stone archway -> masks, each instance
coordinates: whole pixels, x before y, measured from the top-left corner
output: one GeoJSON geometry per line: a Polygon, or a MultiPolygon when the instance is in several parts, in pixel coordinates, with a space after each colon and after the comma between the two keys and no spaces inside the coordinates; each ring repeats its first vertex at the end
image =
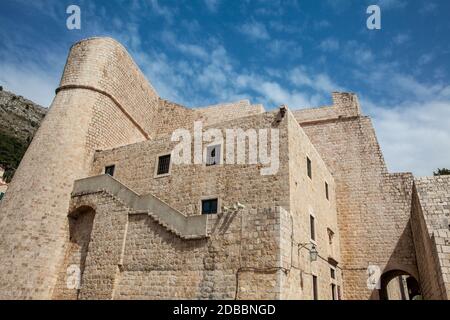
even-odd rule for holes
{"type": "Polygon", "coordinates": [[[57,285],[53,297],[55,299],[78,299],[79,294],[83,279],[83,275],[87,258],[95,214],[95,210],[89,206],[81,206],[70,212],[68,216],[69,232],[69,238],[66,247],[64,259],[59,272],[57,285]]]}
{"type": "Polygon", "coordinates": [[[418,280],[414,276],[404,270],[395,270],[391,270],[383,273],[380,279],[380,287],[379,294],[380,300],[410,300],[421,299],[421,293],[420,286],[418,280]]]}

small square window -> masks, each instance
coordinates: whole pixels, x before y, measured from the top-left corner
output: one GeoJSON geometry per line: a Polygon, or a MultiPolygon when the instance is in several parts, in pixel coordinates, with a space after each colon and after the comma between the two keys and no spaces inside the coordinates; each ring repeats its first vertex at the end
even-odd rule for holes
{"type": "Polygon", "coordinates": [[[169,174],[170,170],[170,165],[171,155],[169,154],[167,155],[159,156],[158,160],[157,175],[164,175],[169,174]]]}
{"type": "Polygon", "coordinates": [[[217,214],[218,212],[218,199],[210,199],[206,200],[202,200],[202,214],[217,214]]]}
{"type": "Polygon", "coordinates": [[[221,163],[221,146],[219,145],[215,145],[213,146],[209,146],[207,147],[206,166],[211,166],[216,165],[221,163]]]}
{"type": "Polygon", "coordinates": [[[112,178],[114,175],[115,169],[115,165],[113,165],[105,167],[105,174],[110,175],[112,178]]]}
{"type": "Polygon", "coordinates": [[[327,182],[325,182],[325,191],[326,199],[329,200],[329,187],[327,182]]]}
{"type": "Polygon", "coordinates": [[[311,240],[315,241],[316,240],[315,229],[315,220],[314,216],[310,215],[310,230],[311,240]]]}
{"type": "Polygon", "coordinates": [[[312,163],[310,159],[309,158],[308,156],[307,158],[307,173],[309,178],[312,179],[312,163]]]}

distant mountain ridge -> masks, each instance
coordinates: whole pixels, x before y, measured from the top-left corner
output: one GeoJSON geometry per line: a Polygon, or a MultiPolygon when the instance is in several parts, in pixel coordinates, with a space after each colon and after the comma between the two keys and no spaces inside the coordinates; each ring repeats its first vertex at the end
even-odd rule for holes
{"type": "Polygon", "coordinates": [[[5,169],[5,173],[4,177],[6,181],[10,181],[34,135],[39,127],[46,114],[47,109],[42,107],[35,103],[23,97],[4,90],[0,86],[0,165],[5,169]]]}

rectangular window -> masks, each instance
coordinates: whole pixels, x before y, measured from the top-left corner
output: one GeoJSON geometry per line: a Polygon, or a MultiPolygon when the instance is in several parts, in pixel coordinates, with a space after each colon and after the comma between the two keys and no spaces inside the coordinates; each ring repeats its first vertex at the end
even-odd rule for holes
{"type": "Polygon", "coordinates": [[[316,240],[315,229],[315,219],[311,214],[310,216],[310,228],[311,240],[315,241],[316,240]]]}
{"type": "Polygon", "coordinates": [[[328,240],[328,252],[330,257],[334,257],[334,233],[331,229],[327,228],[328,240]]]}
{"type": "Polygon", "coordinates": [[[330,275],[332,279],[336,279],[335,270],[332,268],[330,268],[330,275]]]}
{"type": "Polygon", "coordinates": [[[329,183],[325,182],[325,191],[326,199],[329,200],[329,189],[328,184],[329,183]]]}
{"type": "Polygon", "coordinates": [[[202,214],[217,214],[218,212],[218,199],[210,199],[206,200],[202,200],[202,214]]]}
{"type": "Polygon", "coordinates": [[[310,159],[309,158],[308,156],[307,158],[307,173],[309,178],[312,179],[312,163],[310,159]]]}
{"type": "Polygon", "coordinates": [[[313,298],[314,300],[318,300],[318,289],[317,276],[313,275],[312,278],[313,284],[312,282],[313,292],[313,298]]]}
{"type": "Polygon", "coordinates": [[[331,229],[327,228],[327,230],[329,241],[329,245],[332,246],[333,244],[334,233],[331,229]]]}
{"type": "Polygon", "coordinates": [[[115,165],[113,165],[105,167],[105,174],[110,175],[112,178],[114,175],[115,169],[115,165]]]}
{"type": "Polygon", "coordinates": [[[0,192],[0,199],[1,201],[4,195],[4,193],[2,192],[0,192]]]}
{"type": "Polygon", "coordinates": [[[337,300],[336,297],[336,286],[335,284],[331,284],[331,290],[332,296],[332,300],[337,300]]]}
{"type": "Polygon", "coordinates": [[[157,175],[164,175],[169,174],[170,170],[170,165],[171,155],[169,154],[170,155],[165,155],[161,156],[158,158],[158,162],[157,175]]]}
{"type": "Polygon", "coordinates": [[[221,146],[219,145],[213,145],[215,146],[211,146],[207,147],[207,155],[206,164],[207,166],[211,166],[215,165],[220,164],[221,154],[221,146]]]}

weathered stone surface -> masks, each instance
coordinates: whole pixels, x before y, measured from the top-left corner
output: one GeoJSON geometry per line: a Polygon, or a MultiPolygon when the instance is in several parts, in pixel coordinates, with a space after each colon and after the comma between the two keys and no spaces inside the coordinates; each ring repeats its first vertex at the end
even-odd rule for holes
{"type": "MultiPolygon", "coordinates": [[[[0,299],[313,299],[313,276],[317,277],[317,295],[320,300],[334,298],[356,299],[379,299],[379,291],[367,288],[367,269],[369,265],[379,266],[385,277],[402,272],[419,280],[424,299],[447,299],[449,290],[449,259],[450,237],[447,218],[449,214],[449,178],[415,179],[408,173],[389,174],[369,118],[362,115],[356,95],[349,93],[333,93],[333,106],[295,111],[282,109],[268,112],[246,101],[192,109],[161,99],[120,44],[109,38],[93,38],[73,45],[55,101],[22,162],[0,207],[0,299]],[[204,129],[214,128],[224,133],[226,129],[278,129],[280,138],[279,169],[274,175],[261,175],[262,164],[171,165],[169,174],[159,177],[155,176],[158,156],[171,153],[176,143],[171,141],[172,131],[186,128],[192,136],[194,121],[202,121],[204,129]],[[210,197],[219,198],[219,213],[207,217],[205,231],[182,225],[201,217],[201,200],[210,197]],[[80,289],[67,287],[69,266],[79,267],[81,277],[80,289]],[[115,165],[114,180],[101,178],[107,166],[115,165]],[[80,179],[95,181],[95,188],[81,187],[80,179]],[[309,260],[312,247],[319,253],[317,261],[309,260]],[[311,237],[310,217],[314,218],[315,240],[311,237]],[[307,158],[311,161],[312,176],[308,177],[307,158]],[[239,201],[245,208],[232,209],[239,201]]],[[[386,289],[393,298],[398,287],[393,283],[386,289]]]]}

